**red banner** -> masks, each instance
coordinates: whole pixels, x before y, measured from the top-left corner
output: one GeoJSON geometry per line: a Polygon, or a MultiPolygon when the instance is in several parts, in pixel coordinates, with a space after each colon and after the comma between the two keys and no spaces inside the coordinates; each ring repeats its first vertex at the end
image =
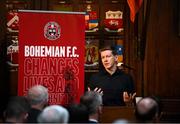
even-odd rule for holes
{"type": "Polygon", "coordinates": [[[127,0],[128,6],[129,4],[130,12],[130,18],[131,22],[133,22],[134,24],[136,14],[139,10],[142,4],[143,0],[127,0]]]}
{"type": "Polygon", "coordinates": [[[18,95],[26,95],[28,89],[34,85],[40,84],[47,87],[49,92],[49,104],[56,104],[67,105],[75,102],[79,102],[80,97],[84,92],[84,60],[85,38],[85,17],[84,13],[73,12],[69,13],[45,11],[26,11],[24,10],[19,12],[19,16],[20,20],[19,25],[19,64],[18,91],[18,95]]]}

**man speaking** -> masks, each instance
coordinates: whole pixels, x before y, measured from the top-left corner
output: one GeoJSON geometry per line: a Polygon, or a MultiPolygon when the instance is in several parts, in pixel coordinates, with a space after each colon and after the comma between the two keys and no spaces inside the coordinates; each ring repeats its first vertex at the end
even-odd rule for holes
{"type": "Polygon", "coordinates": [[[100,50],[100,55],[102,63],[104,67],[104,68],[100,70],[97,74],[93,75],[90,79],[90,83],[88,89],[89,90],[93,90],[102,94],[103,94],[103,104],[106,106],[123,106],[132,102],[136,94],[135,92],[134,94],[134,84],[131,75],[127,74],[121,70],[117,68],[117,54],[113,46],[106,46],[101,49],[100,50]]]}

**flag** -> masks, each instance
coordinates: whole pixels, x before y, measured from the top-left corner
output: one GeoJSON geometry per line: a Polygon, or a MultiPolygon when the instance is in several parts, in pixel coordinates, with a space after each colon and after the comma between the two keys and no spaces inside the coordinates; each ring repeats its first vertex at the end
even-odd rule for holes
{"type": "Polygon", "coordinates": [[[143,0],[127,0],[130,10],[130,18],[131,22],[133,22],[134,24],[136,14],[139,10],[142,4],[143,0]]]}

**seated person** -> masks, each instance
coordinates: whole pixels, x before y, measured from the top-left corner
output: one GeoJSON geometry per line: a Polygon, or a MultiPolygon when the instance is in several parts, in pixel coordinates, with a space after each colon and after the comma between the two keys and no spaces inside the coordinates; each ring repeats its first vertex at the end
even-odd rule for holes
{"type": "Polygon", "coordinates": [[[102,104],[103,106],[102,101],[102,96],[101,94],[94,91],[87,91],[82,97],[81,95],[80,102],[80,103],[86,106],[88,111],[89,111],[89,123],[98,123],[100,114],[102,114],[102,104]]]}
{"type": "Polygon", "coordinates": [[[11,97],[7,105],[7,107],[4,113],[5,122],[8,123],[22,123],[27,122],[28,113],[30,109],[30,105],[28,101],[25,97],[19,96],[14,96],[12,97],[11,97]]]}
{"type": "Polygon", "coordinates": [[[63,107],[59,105],[52,105],[48,106],[45,108],[44,109],[40,114],[37,119],[38,123],[50,123],[48,124],[53,123],[68,123],[69,119],[69,113],[66,108],[63,107]]]}
{"type": "Polygon", "coordinates": [[[69,123],[88,123],[89,118],[89,114],[87,109],[85,105],[81,104],[72,104],[68,106],[67,109],[69,113],[70,117],[69,118],[69,123]]]}
{"type": "Polygon", "coordinates": [[[137,119],[138,122],[145,123],[153,123],[158,121],[161,109],[160,111],[160,102],[158,101],[157,100],[155,97],[144,97],[146,98],[142,98],[141,101],[140,99],[136,105],[135,111],[135,115],[137,119]]]}
{"type": "Polygon", "coordinates": [[[35,85],[29,89],[27,93],[27,98],[29,101],[31,105],[31,110],[29,111],[29,115],[27,119],[28,121],[28,123],[35,123],[37,122],[37,118],[38,116],[44,108],[46,105],[47,107],[48,101],[48,89],[45,87],[41,85],[35,85]]]}

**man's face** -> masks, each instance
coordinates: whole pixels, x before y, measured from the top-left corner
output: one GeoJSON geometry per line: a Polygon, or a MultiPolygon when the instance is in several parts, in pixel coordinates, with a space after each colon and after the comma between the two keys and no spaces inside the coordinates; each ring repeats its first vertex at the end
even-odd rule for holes
{"type": "Polygon", "coordinates": [[[110,70],[111,69],[115,66],[116,66],[117,58],[117,56],[113,55],[111,50],[106,50],[101,52],[101,57],[102,63],[105,68],[106,69],[110,70]]]}

